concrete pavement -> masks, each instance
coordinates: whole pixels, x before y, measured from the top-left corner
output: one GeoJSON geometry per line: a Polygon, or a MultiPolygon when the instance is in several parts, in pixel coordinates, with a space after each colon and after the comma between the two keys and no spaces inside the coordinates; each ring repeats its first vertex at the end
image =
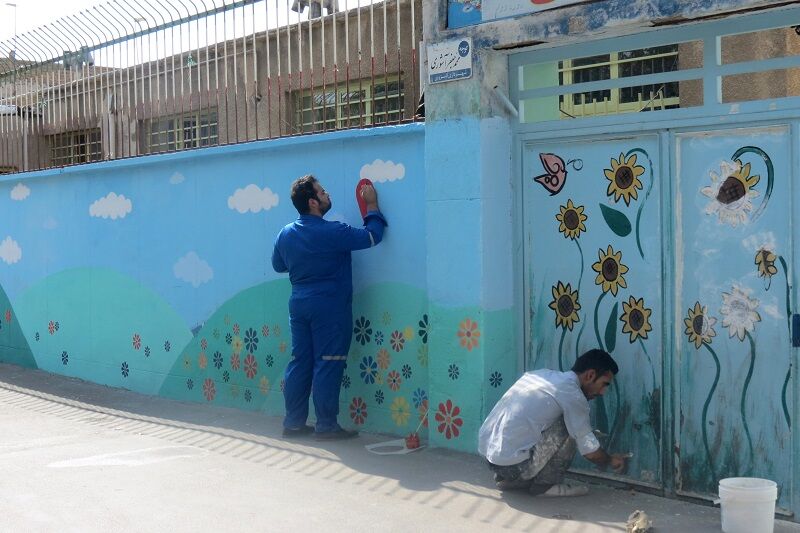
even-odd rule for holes
{"type": "MultiPolygon", "coordinates": [[[[659,532],[719,531],[719,510],[627,491],[594,487],[590,497],[558,500],[498,493],[479,457],[442,450],[424,450],[404,456],[378,456],[368,453],[363,445],[386,440],[385,436],[368,435],[346,442],[285,441],[280,438],[280,420],[255,413],[166,400],[9,365],[0,365],[0,531],[173,531],[365,531],[456,531],[623,532],[626,518],[636,508],[649,512],[659,532]]],[[[779,521],[776,532],[800,531],[800,526],[779,521]]]]}

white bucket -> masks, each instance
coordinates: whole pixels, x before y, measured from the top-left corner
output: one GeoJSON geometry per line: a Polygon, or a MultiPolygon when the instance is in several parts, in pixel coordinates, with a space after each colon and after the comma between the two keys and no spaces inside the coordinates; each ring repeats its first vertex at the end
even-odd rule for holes
{"type": "Polygon", "coordinates": [[[773,481],[764,479],[739,477],[722,479],[719,483],[719,494],[721,506],[721,515],[722,531],[726,533],[773,533],[774,523],[775,504],[777,497],[777,484],[773,481]]]}

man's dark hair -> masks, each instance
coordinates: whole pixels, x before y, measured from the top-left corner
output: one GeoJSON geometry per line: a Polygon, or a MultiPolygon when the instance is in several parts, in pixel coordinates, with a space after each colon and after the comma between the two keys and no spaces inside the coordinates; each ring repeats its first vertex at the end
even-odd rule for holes
{"type": "Polygon", "coordinates": [[[312,199],[318,199],[314,186],[317,181],[315,177],[309,174],[296,179],[291,186],[291,199],[294,206],[301,215],[309,213],[309,207],[308,202],[312,199]]]}
{"type": "Polygon", "coordinates": [[[571,370],[577,374],[590,370],[595,370],[599,377],[609,371],[616,375],[619,369],[617,364],[611,356],[606,351],[599,349],[591,349],[580,356],[574,364],[571,370]]]}

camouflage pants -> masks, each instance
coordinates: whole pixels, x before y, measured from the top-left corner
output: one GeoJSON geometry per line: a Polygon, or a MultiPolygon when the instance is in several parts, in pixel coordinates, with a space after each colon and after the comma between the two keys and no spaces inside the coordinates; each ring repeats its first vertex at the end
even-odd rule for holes
{"type": "Polygon", "coordinates": [[[543,492],[553,485],[561,483],[575,456],[577,449],[575,442],[568,433],[562,416],[547,429],[543,432],[540,440],[531,450],[529,459],[518,464],[507,466],[500,466],[489,463],[490,468],[494,473],[495,479],[500,489],[527,489],[537,493],[543,492]]]}

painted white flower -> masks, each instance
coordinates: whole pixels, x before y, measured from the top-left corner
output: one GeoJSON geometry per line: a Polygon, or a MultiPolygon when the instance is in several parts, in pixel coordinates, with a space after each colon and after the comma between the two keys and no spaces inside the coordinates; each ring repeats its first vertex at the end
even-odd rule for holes
{"type": "Polygon", "coordinates": [[[711,185],[701,189],[702,194],[711,199],[705,210],[706,214],[716,214],[720,222],[735,227],[748,221],[748,215],[753,209],[752,199],[759,196],[759,192],[752,188],[761,180],[759,175],[750,176],[751,167],[750,163],[743,165],[740,160],[733,162],[722,161],[719,174],[714,171],[710,172],[711,185]]]}
{"type": "Polygon", "coordinates": [[[751,291],[734,285],[730,293],[722,292],[723,304],[720,311],[723,316],[722,325],[728,329],[730,338],[737,336],[740,341],[744,341],[746,333],[751,333],[754,329],[756,322],[760,322],[761,318],[757,310],[760,303],[758,299],[748,297],[751,291]]]}

